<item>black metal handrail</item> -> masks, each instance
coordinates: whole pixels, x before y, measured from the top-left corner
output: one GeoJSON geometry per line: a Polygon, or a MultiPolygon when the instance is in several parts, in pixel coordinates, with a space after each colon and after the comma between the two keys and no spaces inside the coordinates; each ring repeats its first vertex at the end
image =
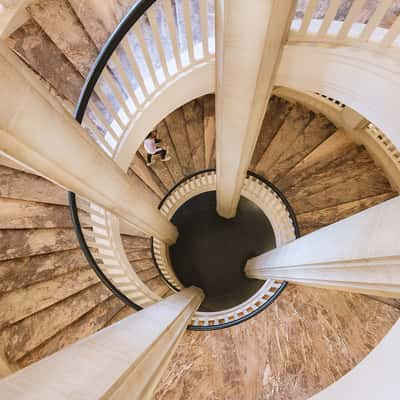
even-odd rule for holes
{"type": "Polygon", "coordinates": [[[265,178],[251,171],[247,171],[247,176],[251,176],[261,181],[275,192],[283,203],[288,211],[293,224],[296,238],[300,237],[300,231],[296,215],[292,207],[287,199],[283,193],[273,184],[265,178]]]}
{"type": "MultiPolygon", "coordinates": [[[[138,0],[130,9],[104,44],[98,55],[87,76],[74,111],[74,117],[77,122],[81,124],[91,96],[98,81],[103,71],[106,67],[113,53],[129,31],[133,26],[144,14],[156,0],[138,0]]],[[[98,265],[89,248],[86,241],[80,224],[76,201],[75,193],[68,191],[68,198],[74,230],[79,242],[81,248],[89,264],[104,285],[125,304],[137,310],[142,310],[143,308],[131,300],[120,291],[115,286],[103,272],[98,265]]]]}
{"type": "Polygon", "coordinates": [[[80,222],[76,200],[76,195],[72,192],[68,192],[68,198],[69,204],[74,230],[81,248],[90,266],[94,271],[102,283],[116,296],[123,302],[127,305],[133,308],[138,311],[144,309],[135,303],[122,293],[109,279],[103,272],[97,263],[93,256],[84,236],[80,222]]]}
{"type": "Polygon", "coordinates": [[[81,124],[87,108],[88,103],[98,80],[115,50],[126,35],[133,26],[144,14],[156,0],[139,0],[132,6],[125,17],[120,22],[108,39],[104,44],[97,57],[87,76],[75,109],[74,118],[81,124]]]}

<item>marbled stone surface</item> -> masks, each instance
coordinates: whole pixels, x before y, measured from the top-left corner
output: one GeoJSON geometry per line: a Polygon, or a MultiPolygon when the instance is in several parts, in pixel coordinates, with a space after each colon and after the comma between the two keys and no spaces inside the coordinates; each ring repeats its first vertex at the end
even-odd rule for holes
{"type": "Polygon", "coordinates": [[[266,310],[252,319],[235,327],[219,331],[199,332],[187,331],[159,385],[155,398],[161,400],[303,400],[325,388],[345,374],[366,356],[380,341],[400,315],[398,309],[361,295],[289,285],[277,300],[266,310]]]}

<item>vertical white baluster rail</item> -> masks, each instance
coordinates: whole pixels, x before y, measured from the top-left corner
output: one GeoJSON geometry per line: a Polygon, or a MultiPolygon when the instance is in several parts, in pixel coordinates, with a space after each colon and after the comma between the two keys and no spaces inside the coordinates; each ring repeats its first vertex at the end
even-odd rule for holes
{"type": "MultiPolygon", "coordinates": [[[[199,36],[194,30],[196,25],[194,21],[196,17],[191,0],[156,0],[132,26],[123,28],[124,35],[106,61],[104,67],[100,58],[99,62],[102,66],[102,70],[95,83],[89,98],[85,112],[80,120],[90,136],[111,158],[115,157],[126,134],[142,111],[172,82],[186,75],[191,69],[204,62],[214,62],[213,44],[214,36],[208,26],[213,0],[199,0],[200,24],[200,43],[195,43],[194,38],[199,36]],[[179,40],[185,41],[187,45],[187,55],[181,44],[179,40]],[[202,48],[202,52],[194,51],[197,47],[202,48]]],[[[145,307],[159,300],[159,296],[155,295],[137,276],[127,258],[121,242],[118,219],[95,204],[80,199],[90,217],[91,230],[85,229],[83,233],[88,245],[95,253],[96,260],[101,271],[118,290],[130,300],[141,307],[145,307]]],[[[165,270],[166,274],[180,290],[182,286],[171,271],[165,270]]],[[[147,2],[143,0],[139,0],[131,10],[138,9],[147,2]]],[[[156,257],[161,254],[165,260],[167,252],[161,245],[156,257]]],[[[181,194],[177,193],[174,201],[178,201],[181,194]]],[[[101,55],[108,54],[107,49],[103,49],[101,55]]],[[[189,185],[199,183],[194,181],[189,185]]],[[[173,204],[168,200],[168,206],[173,204]]]]}
{"type": "MultiPolygon", "coordinates": [[[[346,15],[339,15],[338,13],[343,3],[343,0],[330,0],[325,15],[322,19],[313,19],[313,15],[319,5],[321,0],[309,0],[302,19],[295,17],[292,24],[288,42],[304,42],[311,43],[316,42],[320,43],[323,42],[346,46],[368,46],[382,52],[390,50],[399,50],[399,44],[396,40],[400,33],[400,16],[398,16],[392,24],[388,18],[385,22],[385,27],[381,26],[386,14],[390,11],[392,13],[396,12],[394,5],[393,0],[380,0],[376,6],[370,4],[364,0],[354,0],[346,15]],[[363,10],[372,11],[364,7],[375,7],[367,23],[358,22],[363,10]],[[343,21],[339,20],[339,16],[344,17],[343,21]],[[392,26],[387,26],[390,22],[392,26]]],[[[299,1],[299,9],[302,10],[302,3],[299,1]]]]}

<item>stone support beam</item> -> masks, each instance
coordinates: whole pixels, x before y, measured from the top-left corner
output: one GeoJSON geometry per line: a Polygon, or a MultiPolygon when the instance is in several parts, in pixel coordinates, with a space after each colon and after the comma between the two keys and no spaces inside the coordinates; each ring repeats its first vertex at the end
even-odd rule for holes
{"type": "Polygon", "coordinates": [[[275,73],[286,37],[294,6],[295,0],[277,0],[263,1],[253,0],[245,2],[238,0],[216,0],[216,136],[217,190],[217,212],[227,219],[235,216],[241,190],[257,139],[274,82],[275,73]]]}
{"type": "Polygon", "coordinates": [[[104,399],[121,400],[145,400],[153,398],[153,392],[192,316],[199,306],[204,296],[200,289],[192,287],[184,290],[119,322],[48,357],[0,381],[0,392],[3,398],[9,400],[25,399],[34,400],[72,400],[104,399]]]}
{"type": "Polygon", "coordinates": [[[0,43],[0,86],[3,99],[0,106],[0,151],[31,168],[56,183],[98,204],[148,234],[156,237],[168,244],[174,243],[177,237],[177,228],[158,211],[158,199],[139,178],[127,176],[116,163],[112,160],[97,146],[83,129],[42,85],[29,69],[5,46],[0,43]]]}
{"type": "Polygon", "coordinates": [[[248,277],[259,279],[272,279],[283,280],[302,285],[374,295],[400,298],[400,197],[396,197],[383,203],[305,236],[281,247],[251,259],[247,263],[245,270],[248,277]]]}

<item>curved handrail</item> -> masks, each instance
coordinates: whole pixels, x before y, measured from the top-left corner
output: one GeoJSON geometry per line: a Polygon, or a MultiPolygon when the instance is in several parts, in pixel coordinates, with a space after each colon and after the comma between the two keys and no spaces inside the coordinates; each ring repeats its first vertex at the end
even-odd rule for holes
{"type": "Polygon", "coordinates": [[[142,310],[143,308],[131,300],[126,296],[111,282],[98,265],[89,248],[85,239],[80,222],[76,201],[76,195],[72,192],[68,192],[68,199],[71,215],[74,230],[81,248],[90,266],[94,271],[102,283],[117,297],[123,302],[127,305],[133,308],[138,311],[142,310]]]}
{"type": "Polygon", "coordinates": [[[261,181],[267,186],[271,188],[278,196],[285,206],[288,211],[293,224],[296,238],[300,238],[300,230],[295,213],[292,207],[287,199],[281,191],[274,185],[269,181],[263,177],[254,172],[251,171],[247,171],[247,176],[252,176],[257,179],[261,181]]]}
{"type": "Polygon", "coordinates": [[[139,0],[131,7],[125,17],[120,22],[114,31],[104,44],[86,78],[77,103],[74,113],[75,120],[81,123],[87,108],[88,103],[98,80],[112,55],[122,40],[132,27],[156,0],[139,0]]]}
{"type": "MultiPolygon", "coordinates": [[[[130,9],[104,44],[87,76],[74,111],[74,117],[77,122],[81,124],[91,96],[98,81],[103,71],[106,67],[112,55],[122,40],[136,22],[137,22],[156,0],[138,0],[130,9]]],[[[68,192],[68,198],[74,230],[81,248],[90,266],[94,271],[102,283],[117,297],[124,303],[138,311],[144,309],[124,295],[109,279],[103,272],[97,263],[90,250],[85,239],[81,226],[77,209],[76,196],[74,192],[68,192]]]]}

